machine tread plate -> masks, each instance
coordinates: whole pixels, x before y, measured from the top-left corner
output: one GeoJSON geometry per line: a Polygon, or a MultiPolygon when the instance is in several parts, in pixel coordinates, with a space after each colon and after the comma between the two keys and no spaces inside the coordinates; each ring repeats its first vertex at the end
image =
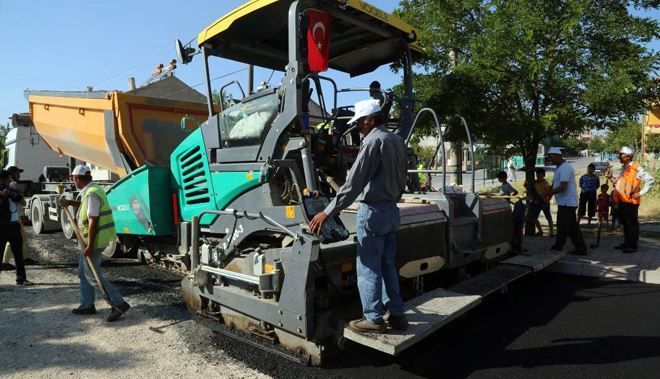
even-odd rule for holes
{"type": "Polygon", "coordinates": [[[518,255],[503,261],[502,263],[505,264],[529,267],[535,272],[541,270],[550,265],[554,263],[564,256],[564,253],[559,251],[553,251],[549,252],[544,252],[532,253],[525,255],[518,255]]]}
{"type": "Polygon", "coordinates": [[[480,303],[482,296],[474,295],[466,295],[439,288],[406,302],[405,307],[405,314],[410,324],[406,331],[398,331],[390,330],[388,334],[364,333],[358,333],[347,327],[344,330],[344,338],[348,339],[360,344],[395,356],[420,341],[454,319],[480,303]]]}
{"type": "Polygon", "coordinates": [[[525,266],[504,264],[496,267],[488,271],[481,273],[450,288],[451,291],[468,295],[477,295],[485,297],[502,288],[512,282],[532,272],[530,268],[525,266]]]}

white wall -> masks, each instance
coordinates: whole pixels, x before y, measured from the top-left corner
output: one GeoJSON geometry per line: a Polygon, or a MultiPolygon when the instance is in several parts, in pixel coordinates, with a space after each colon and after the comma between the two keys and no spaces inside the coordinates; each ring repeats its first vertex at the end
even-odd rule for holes
{"type": "Polygon", "coordinates": [[[33,127],[15,127],[8,132],[6,143],[8,154],[8,159],[7,166],[17,166],[25,171],[21,174],[21,180],[30,180],[37,182],[39,177],[43,172],[43,166],[66,166],[68,162],[68,158],[64,156],[60,156],[51,150],[41,138],[33,127]]]}

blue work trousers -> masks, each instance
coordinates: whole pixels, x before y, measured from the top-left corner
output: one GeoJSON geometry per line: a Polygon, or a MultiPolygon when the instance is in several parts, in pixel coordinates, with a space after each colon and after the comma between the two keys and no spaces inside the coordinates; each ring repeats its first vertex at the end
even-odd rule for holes
{"type": "MultiPolygon", "coordinates": [[[[95,294],[94,287],[97,286],[96,280],[92,272],[89,268],[86,260],[82,253],[80,255],[77,273],[80,279],[80,284],[81,304],[83,308],[89,308],[93,306],[95,301],[95,294]]],[[[102,255],[101,250],[98,250],[93,253],[91,259],[98,275],[105,288],[112,303],[116,305],[123,304],[124,301],[121,295],[118,291],[107,279],[103,274],[100,266],[102,255]]]]}
{"type": "Polygon", "coordinates": [[[365,318],[376,323],[382,323],[385,309],[389,310],[390,314],[397,316],[403,315],[403,304],[399,292],[399,282],[397,270],[395,265],[396,243],[396,233],[400,222],[399,211],[394,201],[385,203],[359,203],[356,228],[358,244],[357,271],[358,278],[357,282],[365,318]]]}

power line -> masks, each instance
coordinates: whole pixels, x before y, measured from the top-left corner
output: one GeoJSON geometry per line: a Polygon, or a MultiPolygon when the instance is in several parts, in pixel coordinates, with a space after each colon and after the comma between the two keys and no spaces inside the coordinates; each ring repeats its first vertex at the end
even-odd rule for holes
{"type": "MultiPolygon", "coordinates": [[[[211,82],[236,74],[243,71],[247,70],[247,68],[242,68],[226,74],[211,79],[211,82]]],[[[174,95],[175,95],[186,90],[187,90],[187,88],[183,88],[183,89],[161,96],[164,97],[168,97],[174,95]]],[[[188,86],[191,88],[195,88],[200,86],[206,84],[205,80],[204,82],[201,82],[194,85],[188,86]]]]}

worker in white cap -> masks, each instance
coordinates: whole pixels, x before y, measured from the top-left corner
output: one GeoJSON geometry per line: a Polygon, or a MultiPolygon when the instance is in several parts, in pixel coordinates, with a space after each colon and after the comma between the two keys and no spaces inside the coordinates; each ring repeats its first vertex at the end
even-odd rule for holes
{"type": "Polygon", "coordinates": [[[570,237],[575,249],[571,254],[580,255],[587,255],[587,248],[576,217],[576,212],[578,205],[578,201],[577,188],[574,168],[562,157],[562,149],[559,147],[552,147],[548,150],[547,155],[552,164],[557,166],[553,180],[551,193],[554,197],[558,207],[557,216],[557,231],[555,244],[549,249],[559,251],[563,250],[567,237],[570,237]]]}
{"type": "Polygon", "coordinates": [[[111,241],[116,240],[116,234],[113,217],[105,191],[97,184],[92,181],[91,171],[89,167],[82,165],[77,165],[71,173],[76,188],[81,190],[78,201],[60,199],[60,206],[64,207],[73,206],[78,208],[76,219],[84,241],[85,248],[79,259],[79,264],[77,272],[81,283],[80,287],[81,293],[80,300],[82,304],[71,312],[78,315],[91,315],[97,313],[94,305],[95,299],[95,292],[92,283],[96,283],[93,274],[87,265],[85,257],[90,257],[111,301],[119,310],[113,308],[106,321],[110,322],[117,321],[131,306],[125,302],[118,290],[112,285],[102,273],[100,265],[103,251],[111,241]]]}
{"type": "Polygon", "coordinates": [[[403,304],[399,291],[398,273],[395,264],[396,234],[400,220],[397,204],[405,187],[407,171],[405,145],[403,139],[387,130],[379,101],[376,98],[355,103],[355,115],[348,123],[356,122],[358,131],[365,136],[356,159],[351,168],[345,183],[324,211],[317,214],[310,222],[310,231],[318,234],[329,217],[333,217],[356,201],[359,202],[356,224],[357,244],[357,281],[362,307],[363,318],[351,321],[348,326],[357,332],[385,333],[387,329],[385,322],[385,310],[389,311],[388,324],[394,329],[405,329],[408,324],[404,315],[403,304]]]}
{"type": "Polygon", "coordinates": [[[634,253],[638,250],[639,228],[638,211],[642,196],[649,192],[655,184],[655,180],[653,176],[642,168],[638,163],[633,161],[634,155],[634,151],[631,147],[623,146],[619,152],[619,159],[623,166],[619,177],[615,179],[609,170],[605,176],[614,184],[614,195],[619,205],[619,217],[624,229],[624,242],[614,248],[621,250],[625,253],[634,253]],[[641,188],[641,181],[644,181],[644,188],[641,188]]]}

